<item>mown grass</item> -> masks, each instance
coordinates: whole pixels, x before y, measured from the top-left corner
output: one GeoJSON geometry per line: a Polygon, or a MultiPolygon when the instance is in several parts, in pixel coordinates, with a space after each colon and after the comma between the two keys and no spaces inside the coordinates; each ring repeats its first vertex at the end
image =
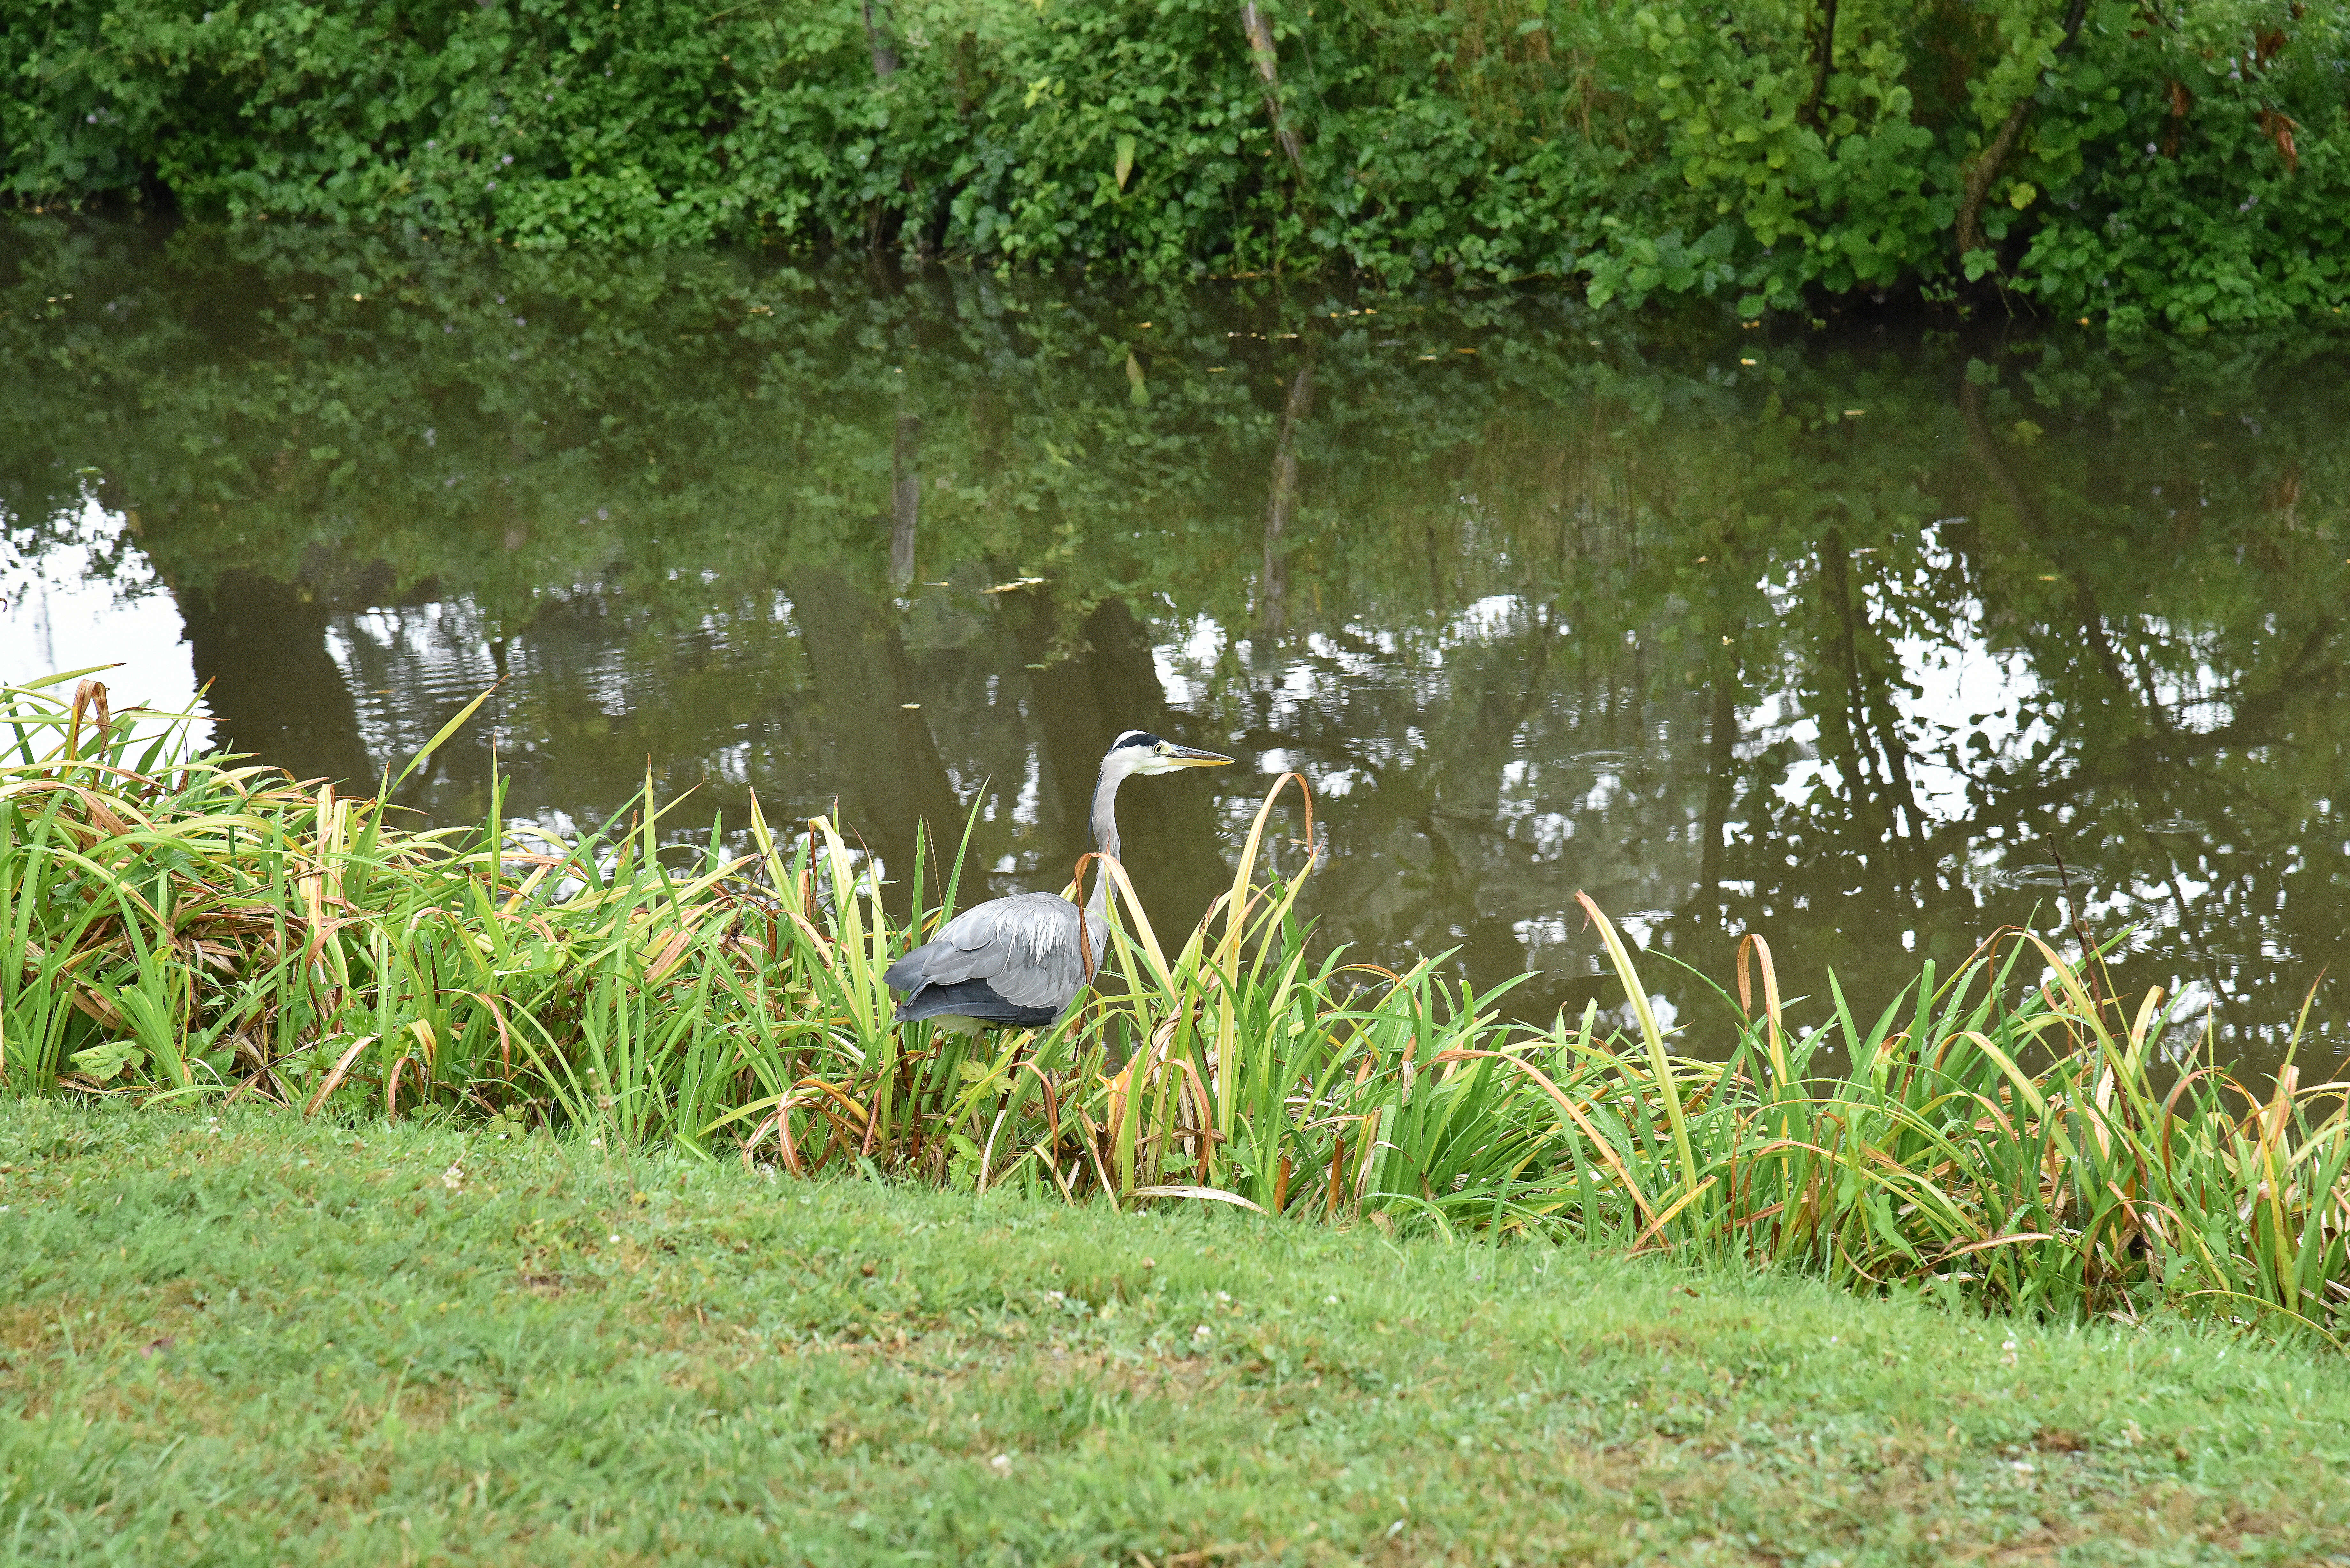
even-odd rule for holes
{"type": "Polygon", "coordinates": [[[748,853],[731,854],[721,819],[690,854],[666,843],[650,791],[604,831],[567,845],[515,836],[496,806],[476,832],[404,829],[383,804],[184,752],[178,731],[142,739],[88,682],[68,702],[45,687],[8,694],[15,759],[0,770],[0,1068],[10,1089],[179,1102],[263,1098],[313,1112],[477,1116],[509,1130],[552,1126],[612,1148],[663,1144],[806,1177],[843,1168],[1119,1209],[1203,1200],[1266,1214],[1442,1234],[1575,1236],[1591,1244],[1789,1264],[1869,1292],[1901,1287],[2066,1321],[2180,1310],[2339,1345],[2350,1330],[2350,1122],[2341,1083],[2303,1084],[2290,1060],[2269,1087],[2158,1053],[2159,997],[2125,1002],[2039,940],[2020,934],[1945,977],[1932,969],[1872,1023],[1856,1016],[1829,976],[1825,1021],[1804,1032],[1788,1024],[1767,944],[1750,938],[1721,1012],[1720,1059],[1681,1054],[1658,1026],[1629,952],[1596,906],[1584,904],[1624,983],[1632,1026],[1603,1030],[1596,1009],[1538,1030],[1501,1020],[1495,999],[1451,990],[1425,961],[1398,970],[1312,954],[1291,912],[1302,879],[1258,877],[1288,779],[1276,783],[1239,855],[1231,891],[1179,947],[1163,946],[1112,862],[1125,918],[1112,926],[1115,977],[1053,1030],[971,1040],[893,1024],[882,969],[954,908],[959,858],[910,868],[922,916],[906,929],[830,819],[777,835],[748,802],[748,853]]]}
{"type": "Polygon", "coordinates": [[[974,1196],[831,1175],[802,1182],[665,1146],[629,1150],[510,1128],[294,1117],[255,1106],[133,1106],[16,1100],[0,1117],[0,1559],[18,1563],[2316,1563],[2350,1554],[2350,1497],[2339,1485],[2350,1418],[2350,1366],[2179,1322],[2131,1329],[1982,1320],[1683,1255],[1626,1260],[1572,1243],[1457,1243],[1177,1204],[1138,1216],[1003,1191],[974,1196]]]}

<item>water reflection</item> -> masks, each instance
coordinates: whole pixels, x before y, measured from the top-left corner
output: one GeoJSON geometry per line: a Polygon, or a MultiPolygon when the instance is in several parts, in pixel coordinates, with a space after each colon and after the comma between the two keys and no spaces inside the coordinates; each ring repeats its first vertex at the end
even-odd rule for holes
{"type": "MultiPolygon", "coordinates": [[[[2120,984],[2162,983],[2218,1012],[2234,1049],[2271,1056],[2319,971],[2345,956],[2345,458],[2342,364],[2239,343],[2131,360],[2050,339],[1794,338],[1711,329],[1635,338],[1556,301],[1150,296],[940,275],[898,285],[725,258],[488,257],[387,240],[20,225],[0,260],[0,337],[26,380],[0,415],[0,499],[19,576],[137,596],[130,692],[202,680],[224,734],[302,774],[371,780],[494,680],[499,695],[404,793],[443,821],[484,811],[494,746],[519,815],[592,826],[651,774],[694,833],[755,787],[774,815],[839,804],[872,850],[906,867],[918,822],[954,829],[976,804],[973,859],[992,894],[1065,880],[1104,738],[1131,723],[1315,778],[1335,849],[1312,904],[1329,934],[1383,961],[1435,951],[1480,984],[1532,969],[1512,1005],[1536,1016],[1589,996],[1596,955],[1572,905],[1586,888],[1653,949],[1722,976],[1736,932],[1761,930],[1809,987],[1833,965],[1856,1013],[1881,1009],[1923,954],[1951,961],[2000,922],[2061,925],[2060,849],[2084,919],[2102,933],[2137,925],[2120,984]]],[[[1164,788],[1128,805],[1128,857],[1163,929],[1186,926],[1212,897],[1263,782],[1242,775],[1164,788]]],[[[1700,1032],[1710,1002],[1658,958],[1650,978],[1700,1032]]],[[[2320,1051],[2343,1049],[2342,1008],[2320,1002],[2320,1051]]],[[[7,657],[33,657],[12,588],[7,657]]]]}

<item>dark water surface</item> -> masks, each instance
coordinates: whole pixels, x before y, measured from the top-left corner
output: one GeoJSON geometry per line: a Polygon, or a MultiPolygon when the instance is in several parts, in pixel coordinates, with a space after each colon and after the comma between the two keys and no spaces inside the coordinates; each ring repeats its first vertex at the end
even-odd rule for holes
{"type": "MultiPolygon", "coordinates": [[[[2131,935],[2116,982],[2163,986],[2241,1056],[2272,1062],[2320,971],[2349,970],[2350,364],[2322,348],[2230,341],[2126,352],[2053,331],[1638,329],[1547,296],[1368,299],[1230,283],[1185,296],[944,272],[910,278],[735,258],[504,254],[374,237],[34,223],[0,229],[0,508],[6,679],[113,658],[118,701],[206,692],[215,736],[300,773],[370,782],[500,675],[500,692],[405,795],[438,821],[480,817],[494,745],[516,815],[589,826],[652,774],[691,834],[756,790],[772,816],[839,808],[896,872],[921,820],[951,828],[978,802],[973,858],[996,893],[1066,882],[1100,750],[1128,725],[1240,754],[1243,767],[1129,785],[1127,857],[1162,931],[1189,926],[1219,887],[1271,773],[1309,774],[1333,852],[1309,898],[1326,931],[1384,963],[1440,952],[1481,985],[1534,970],[1510,1005],[1529,1016],[1582,1002],[1599,958],[1573,903],[1586,888],[1651,949],[1647,977],[1702,1044],[1712,1003],[1659,951],[1724,980],[1737,933],[1762,932],[1816,1021],[1829,969],[1871,1017],[1930,955],[1949,963],[2003,922],[2060,927],[2059,848],[2090,927],[2131,935]]],[[[2314,1069],[2346,1045],[2340,980],[2312,1013],[2314,1069]]]]}

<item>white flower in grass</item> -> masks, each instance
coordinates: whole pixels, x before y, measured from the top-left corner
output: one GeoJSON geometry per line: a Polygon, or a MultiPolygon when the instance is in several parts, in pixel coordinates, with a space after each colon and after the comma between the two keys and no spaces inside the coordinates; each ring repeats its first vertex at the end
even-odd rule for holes
{"type": "Polygon", "coordinates": [[[442,1178],[444,1187],[452,1191],[463,1189],[464,1179],[464,1173],[459,1164],[453,1163],[443,1171],[442,1178]]]}

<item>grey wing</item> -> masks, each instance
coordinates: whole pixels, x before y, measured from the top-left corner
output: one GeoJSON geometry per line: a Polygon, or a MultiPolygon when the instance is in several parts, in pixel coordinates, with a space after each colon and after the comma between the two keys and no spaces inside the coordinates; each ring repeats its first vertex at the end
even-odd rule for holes
{"type": "Polygon", "coordinates": [[[883,977],[886,984],[909,993],[924,984],[951,984],[982,979],[1004,1001],[1017,1006],[1060,1008],[1074,997],[1087,979],[1079,950],[1077,907],[1055,895],[1035,893],[1011,896],[983,903],[952,919],[931,942],[902,956],[883,977]]]}

